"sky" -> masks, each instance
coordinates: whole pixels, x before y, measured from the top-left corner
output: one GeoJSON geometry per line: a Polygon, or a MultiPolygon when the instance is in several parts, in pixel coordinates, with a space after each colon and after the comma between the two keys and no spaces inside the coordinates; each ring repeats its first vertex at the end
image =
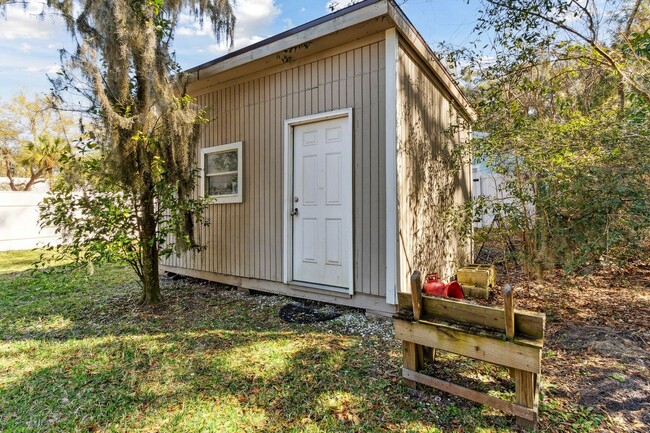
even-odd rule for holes
{"type": "MultiPolygon", "coordinates": [[[[73,43],[60,17],[47,12],[43,15],[43,4],[39,1],[30,1],[28,6],[8,5],[4,18],[0,16],[0,102],[6,102],[20,90],[28,94],[48,92],[50,85],[46,75],[55,75],[59,68],[59,53],[61,49],[72,49],[73,43]]],[[[328,6],[331,0],[238,0],[236,7],[237,24],[235,30],[234,49],[238,49],[330,13],[328,6]]],[[[441,41],[456,46],[467,45],[473,38],[472,33],[478,14],[478,1],[454,0],[398,0],[400,6],[424,38],[435,49],[441,41]]],[[[187,69],[219,57],[229,52],[227,46],[217,44],[206,25],[203,29],[187,15],[183,15],[180,20],[174,43],[177,59],[182,68],[187,69]]],[[[350,0],[340,0],[339,4],[347,4],[350,0]]]]}

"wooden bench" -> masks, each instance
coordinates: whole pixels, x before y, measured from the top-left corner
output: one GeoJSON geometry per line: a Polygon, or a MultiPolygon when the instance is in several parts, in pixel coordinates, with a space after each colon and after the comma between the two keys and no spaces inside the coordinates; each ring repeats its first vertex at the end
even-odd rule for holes
{"type": "Polygon", "coordinates": [[[513,310],[512,291],[504,290],[505,308],[497,308],[471,304],[466,302],[422,295],[420,273],[416,270],[411,279],[411,293],[398,293],[399,312],[394,316],[395,336],[403,341],[403,362],[402,375],[406,385],[413,388],[419,383],[489,406],[515,416],[519,425],[526,428],[535,428],[537,424],[542,353],[545,323],[545,315],[533,312],[513,310]],[[510,402],[430,376],[420,373],[424,363],[425,352],[432,353],[434,358],[436,349],[499,365],[508,368],[515,383],[515,402],[510,402]]]}

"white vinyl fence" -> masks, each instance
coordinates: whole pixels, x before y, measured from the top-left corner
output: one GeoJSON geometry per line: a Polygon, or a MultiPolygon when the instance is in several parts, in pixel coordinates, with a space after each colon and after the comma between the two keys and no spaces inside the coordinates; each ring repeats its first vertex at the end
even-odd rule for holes
{"type": "Polygon", "coordinates": [[[55,244],[60,240],[52,228],[40,229],[39,220],[38,205],[45,198],[46,192],[0,191],[0,251],[31,249],[50,243],[55,244]]]}
{"type": "MultiPolygon", "coordinates": [[[[505,202],[509,201],[501,188],[502,178],[500,175],[495,174],[480,166],[473,166],[473,173],[472,198],[476,198],[483,196],[492,202],[497,201],[501,201],[505,202]]],[[[474,221],[474,227],[490,227],[494,218],[493,213],[489,213],[482,216],[481,221],[474,221]]]]}
{"type": "MultiPolygon", "coordinates": [[[[504,188],[505,178],[498,174],[494,173],[483,165],[478,164],[473,166],[472,173],[473,178],[472,191],[472,198],[477,198],[483,195],[490,203],[512,203],[514,200],[510,194],[504,188]]],[[[493,224],[495,215],[490,212],[482,216],[481,220],[474,222],[474,227],[479,228],[483,227],[488,228],[493,224]]],[[[535,215],[535,207],[531,204],[527,204],[526,209],[529,219],[535,215]]]]}

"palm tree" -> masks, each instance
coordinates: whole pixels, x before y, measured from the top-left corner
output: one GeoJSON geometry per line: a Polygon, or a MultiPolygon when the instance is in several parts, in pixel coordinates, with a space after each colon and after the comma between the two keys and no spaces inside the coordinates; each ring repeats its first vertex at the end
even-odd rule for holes
{"type": "Polygon", "coordinates": [[[69,147],[67,141],[61,137],[56,137],[45,133],[38,136],[35,141],[27,142],[23,145],[17,158],[17,162],[29,170],[30,178],[23,188],[24,191],[29,191],[34,184],[39,182],[43,182],[45,176],[50,176],[63,154],[69,147]]]}

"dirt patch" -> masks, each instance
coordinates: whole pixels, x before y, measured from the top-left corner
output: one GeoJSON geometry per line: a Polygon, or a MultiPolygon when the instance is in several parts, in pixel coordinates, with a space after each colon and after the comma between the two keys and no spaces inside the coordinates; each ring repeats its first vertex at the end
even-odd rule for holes
{"type": "Polygon", "coordinates": [[[592,352],[599,355],[628,363],[635,363],[645,367],[650,360],[650,353],[643,347],[644,341],[632,335],[628,335],[619,329],[605,326],[594,326],[572,323],[560,329],[556,329],[551,340],[553,347],[576,353],[586,354],[592,352]]]}
{"type": "MultiPolygon", "coordinates": [[[[543,372],[543,396],[558,400],[567,407],[573,405],[591,407],[603,414],[606,420],[603,431],[628,432],[650,432],[650,309],[650,265],[639,263],[635,266],[598,271],[586,276],[571,276],[557,270],[542,283],[529,281],[519,272],[498,272],[500,284],[511,283],[515,289],[515,308],[544,312],[547,318],[543,372]]],[[[498,287],[484,304],[502,305],[502,298],[498,287]]],[[[542,427],[552,414],[542,412],[542,427]]]]}

